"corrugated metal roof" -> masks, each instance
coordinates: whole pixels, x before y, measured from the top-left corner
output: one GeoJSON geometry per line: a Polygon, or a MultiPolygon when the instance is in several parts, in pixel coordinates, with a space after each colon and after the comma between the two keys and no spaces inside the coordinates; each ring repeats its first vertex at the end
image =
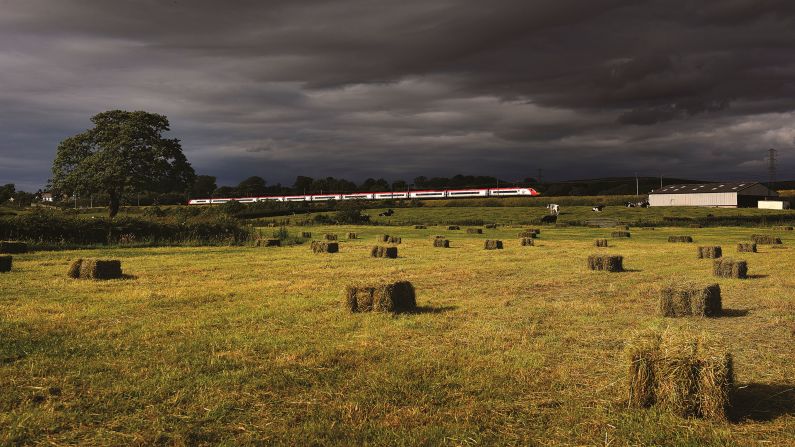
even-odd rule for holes
{"type": "Polygon", "coordinates": [[[683,194],[706,193],[723,193],[738,192],[758,184],[758,182],[725,182],[723,183],[689,184],[668,185],[653,191],[649,194],[683,194]]]}

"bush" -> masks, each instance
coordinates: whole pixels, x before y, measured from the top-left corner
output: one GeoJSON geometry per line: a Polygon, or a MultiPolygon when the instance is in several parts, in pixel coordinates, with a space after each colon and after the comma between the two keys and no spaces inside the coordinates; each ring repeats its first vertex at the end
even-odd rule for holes
{"type": "Polygon", "coordinates": [[[105,218],[70,216],[57,211],[43,210],[17,216],[0,218],[0,239],[14,239],[41,245],[85,245],[129,243],[133,242],[144,245],[199,244],[239,244],[252,239],[254,234],[253,230],[234,219],[224,216],[202,216],[184,219],[171,218],[159,219],[151,218],[123,217],[109,221],[105,218]]]}

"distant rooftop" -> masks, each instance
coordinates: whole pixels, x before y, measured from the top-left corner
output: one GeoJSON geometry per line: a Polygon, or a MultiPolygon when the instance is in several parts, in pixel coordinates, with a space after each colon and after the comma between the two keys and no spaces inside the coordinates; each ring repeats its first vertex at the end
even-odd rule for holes
{"type": "Polygon", "coordinates": [[[722,183],[690,184],[685,184],[669,185],[655,190],[650,193],[654,194],[678,194],[701,193],[717,193],[738,192],[760,183],[756,182],[724,182],[722,183]]]}

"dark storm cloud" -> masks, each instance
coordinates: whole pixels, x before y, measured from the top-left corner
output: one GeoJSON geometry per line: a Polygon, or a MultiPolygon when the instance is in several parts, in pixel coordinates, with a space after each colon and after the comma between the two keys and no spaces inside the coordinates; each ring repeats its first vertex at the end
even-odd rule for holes
{"type": "Polygon", "coordinates": [[[585,178],[634,172],[703,177],[758,177],[764,173],[764,150],[772,145],[781,149],[781,165],[792,169],[793,124],[795,100],[795,5],[789,0],[669,0],[401,1],[350,0],[320,1],[198,1],[0,0],[0,183],[16,182],[29,189],[43,185],[58,141],[89,126],[89,116],[111,108],[140,109],[166,114],[196,169],[230,183],[255,173],[273,181],[290,182],[295,175],[412,177],[462,172],[524,178],[543,168],[553,176],[585,178]]]}

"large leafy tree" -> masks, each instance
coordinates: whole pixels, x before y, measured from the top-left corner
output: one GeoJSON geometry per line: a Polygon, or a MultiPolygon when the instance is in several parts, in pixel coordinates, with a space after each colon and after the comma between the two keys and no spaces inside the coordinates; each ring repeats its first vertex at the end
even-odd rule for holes
{"type": "Polygon", "coordinates": [[[117,215],[123,195],[135,192],[156,192],[188,191],[195,180],[195,173],[183,154],[179,139],[164,138],[162,134],[170,129],[166,116],[140,111],[131,112],[119,110],[112,110],[92,116],[93,128],[64,140],[59,144],[53,166],[52,184],[54,192],[70,195],[75,194],[84,195],[96,193],[106,193],[109,197],[109,218],[117,215]]]}

